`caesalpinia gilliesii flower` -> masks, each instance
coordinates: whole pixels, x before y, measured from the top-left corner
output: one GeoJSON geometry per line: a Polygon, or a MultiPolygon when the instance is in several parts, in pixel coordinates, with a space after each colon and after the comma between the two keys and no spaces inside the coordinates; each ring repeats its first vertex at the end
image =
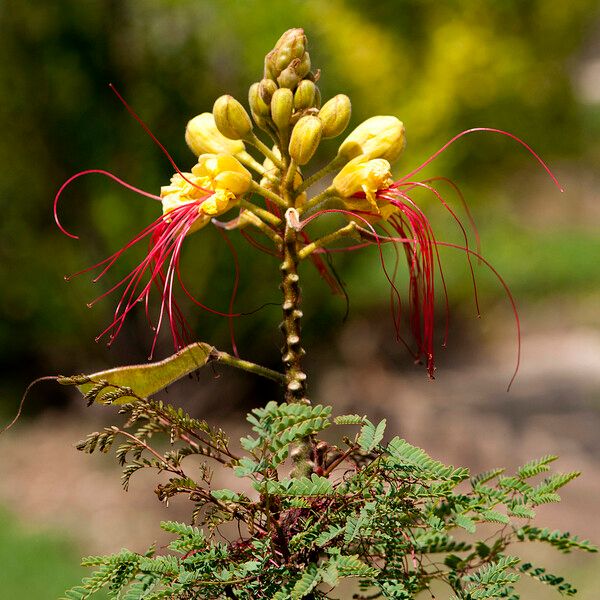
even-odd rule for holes
{"type": "Polygon", "coordinates": [[[162,215],[117,252],[103,261],[74,275],[102,268],[95,282],[105,275],[124,252],[142,240],[149,239],[149,250],[138,266],[113,287],[92,302],[89,307],[112,292],[120,289],[122,294],[115,311],[113,321],[96,339],[108,336],[110,344],[118,335],[129,312],[140,302],[144,303],[148,319],[155,331],[151,354],[154,350],[161,325],[167,319],[176,350],[190,342],[190,333],[185,319],[173,295],[174,280],[177,278],[186,295],[195,303],[211,311],[192,296],[182,282],[179,269],[179,261],[183,240],[190,234],[208,224],[213,217],[223,214],[238,204],[241,198],[250,188],[252,181],[251,174],[231,154],[202,154],[190,173],[178,172],[174,174],[169,185],[161,187],[160,196],[155,196],[127,184],[110,173],[99,170],[84,171],[72,177],[64,183],[55,197],[55,218],[62,231],[71,237],[76,237],[69,233],[61,226],[56,213],[57,202],[66,186],[80,176],[91,173],[100,173],[108,176],[130,189],[162,203],[162,215]],[[160,298],[160,307],[157,318],[152,320],[149,309],[149,296],[153,287],[157,287],[160,298]]]}
{"type": "Polygon", "coordinates": [[[204,154],[199,157],[198,163],[192,168],[192,172],[183,174],[177,173],[172,177],[170,185],[161,187],[161,196],[163,208],[163,214],[167,215],[172,211],[190,202],[197,203],[198,217],[188,233],[195,231],[206,225],[214,217],[225,213],[239,202],[239,198],[249,190],[252,182],[251,174],[233,156],[226,154],[204,154]]]}
{"type": "MultiPolygon", "coordinates": [[[[439,271],[444,295],[446,291],[438,250],[440,245],[457,248],[465,252],[473,281],[475,285],[471,256],[476,256],[493,271],[506,290],[514,312],[517,328],[517,338],[520,339],[518,317],[512,296],[504,281],[497,272],[479,253],[470,249],[465,228],[456,214],[433,185],[438,177],[417,182],[411,179],[415,175],[458,139],[467,134],[479,131],[497,133],[509,137],[524,147],[541,165],[562,192],[560,185],[543,160],[522,140],[510,133],[492,128],[476,128],[463,131],[451,139],[429,158],[402,178],[394,181],[390,171],[390,163],[399,158],[406,145],[404,124],[393,116],[375,116],[363,122],[341,143],[336,162],[348,161],[335,177],[328,193],[342,202],[342,213],[364,229],[377,246],[387,240],[400,245],[405,252],[409,274],[409,320],[417,348],[413,353],[416,360],[425,362],[429,375],[434,377],[434,354],[435,270],[439,271]],[[457,223],[463,235],[463,246],[438,241],[426,216],[410,193],[416,189],[423,189],[431,192],[457,223]],[[397,234],[391,238],[387,233],[383,235],[376,232],[373,225],[380,225],[385,231],[388,224],[397,234]]],[[[400,335],[400,297],[394,283],[394,276],[385,272],[391,285],[394,308],[394,323],[398,339],[404,342],[400,335]]],[[[478,311],[477,291],[475,286],[475,303],[478,311]]],[[[519,363],[519,352],[513,380],[519,363]]],[[[464,206],[474,227],[468,208],[464,206]]],[[[453,183],[449,182],[462,198],[453,183]]]]}
{"type": "Polygon", "coordinates": [[[378,191],[388,188],[393,182],[390,163],[383,158],[369,159],[365,156],[358,156],[345,165],[332,181],[332,188],[338,196],[345,199],[345,205],[354,210],[372,210],[378,214],[382,213],[376,197],[378,191]],[[366,206],[360,206],[361,201],[353,196],[360,192],[364,193],[367,201],[361,203],[366,206]]]}
{"type": "MultiPolygon", "coordinates": [[[[367,120],[357,127],[340,146],[338,156],[354,156],[334,178],[330,189],[343,203],[346,214],[359,225],[370,227],[378,223],[389,223],[398,233],[397,241],[404,247],[409,273],[410,325],[418,348],[413,354],[417,360],[425,360],[430,377],[434,374],[433,332],[435,304],[434,299],[434,280],[437,251],[434,236],[427,217],[409,197],[395,190],[390,163],[399,157],[405,146],[405,132],[402,122],[391,116],[378,116],[367,120]]],[[[400,305],[393,317],[397,335],[400,339],[400,305]]],[[[399,304],[399,296],[396,292],[396,299],[399,304]]]]}

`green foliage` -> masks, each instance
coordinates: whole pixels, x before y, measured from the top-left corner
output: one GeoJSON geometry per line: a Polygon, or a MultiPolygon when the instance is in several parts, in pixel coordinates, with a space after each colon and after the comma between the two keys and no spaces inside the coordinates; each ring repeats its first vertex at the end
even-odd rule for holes
{"type": "Polygon", "coordinates": [[[361,449],[365,452],[370,452],[376,448],[382,440],[386,426],[386,419],[383,420],[376,426],[368,420],[365,419],[365,422],[361,429],[358,439],[358,443],[361,449]]]}
{"type": "Polygon", "coordinates": [[[434,581],[444,582],[457,600],[518,599],[517,583],[523,573],[567,596],[576,592],[566,580],[523,561],[514,553],[518,544],[525,541],[548,543],[564,553],[576,549],[595,553],[595,546],[570,534],[535,527],[528,521],[543,495],[547,499],[577,474],[552,474],[536,485],[528,481],[547,471],[555,456],[529,462],[510,477],[501,468],[471,477],[468,469],[445,465],[399,437],[382,444],[385,421],[376,426],[364,417],[333,419],[334,423],[362,425],[353,439],[346,438],[341,448],[316,437],[332,425],[330,407],[271,403],[247,415],[254,435],[242,438],[243,456],[232,453],[224,434],[172,407],[141,398],[136,403],[122,406],[119,411],[127,417],[126,426],[92,434],[79,447],[86,452],[107,451],[120,436],[125,441],[115,450],[128,484],[132,473],[147,467],[168,474],[168,482],[157,485],[157,496],[165,502],[175,495],[186,495],[194,505],[192,523],[162,522],[161,528],[174,536],[165,554],[157,554],[153,547],[144,556],[124,550],[115,555],[85,558],[84,565],[95,567],[94,573],[63,596],[70,599],[92,598],[98,590],[109,589],[112,596],[129,600],[169,598],[312,599],[329,597],[326,589],[335,588],[342,578],[356,578],[366,597],[412,599],[434,581]],[[189,455],[200,455],[233,469],[240,478],[249,480],[256,493],[246,496],[230,489],[211,489],[209,465],[202,465],[200,480],[194,480],[182,466],[189,455]],[[312,475],[289,477],[290,457],[300,443],[308,443],[312,475]],[[166,453],[149,444],[160,433],[171,442],[166,453]],[[224,542],[223,523],[234,521],[238,532],[224,542]],[[486,524],[485,533],[478,535],[479,524],[486,524]]]}

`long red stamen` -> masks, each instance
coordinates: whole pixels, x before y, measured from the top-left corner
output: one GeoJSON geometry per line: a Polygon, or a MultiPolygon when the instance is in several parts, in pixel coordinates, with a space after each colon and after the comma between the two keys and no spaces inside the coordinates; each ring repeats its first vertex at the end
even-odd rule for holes
{"type": "Polygon", "coordinates": [[[475,132],[486,132],[497,133],[509,137],[524,147],[537,161],[547,173],[560,191],[564,193],[564,190],[550,169],[540,156],[525,142],[513,134],[506,131],[494,128],[482,127],[468,129],[461,132],[451,139],[432,155],[417,167],[411,171],[393,185],[397,185],[407,180],[424,168],[456,141],[466,135],[475,132]]]}
{"type": "Polygon", "coordinates": [[[187,183],[200,190],[210,193],[210,191],[203,188],[187,178],[181,171],[165,147],[152,132],[148,126],[127,102],[112,83],[108,85],[126,109],[132,116],[142,127],[144,130],[160,149],[169,161],[175,170],[187,183]]]}
{"type": "Polygon", "coordinates": [[[481,254],[481,242],[480,235],[471,210],[463,194],[458,185],[448,178],[443,176],[437,176],[426,179],[421,182],[427,184],[438,181],[442,181],[449,184],[459,199],[468,219],[474,236],[476,241],[476,249],[479,254],[481,254]]]}
{"type": "MultiPolygon", "coordinates": [[[[233,259],[235,272],[234,277],[234,283],[228,309],[230,314],[232,313],[234,303],[236,298],[239,285],[239,281],[240,273],[238,256],[235,248],[224,231],[222,229],[218,229],[219,233],[226,243],[229,249],[233,259]]],[[[230,339],[234,356],[239,357],[237,346],[235,339],[234,324],[233,318],[229,317],[229,325],[230,339]]]]}
{"type": "MultiPolygon", "coordinates": [[[[466,247],[469,248],[469,245],[467,233],[462,223],[456,214],[446,202],[437,189],[424,182],[410,182],[406,183],[412,187],[421,187],[432,192],[444,207],[451,215],[461,230],[466,247]]],[[[467,252],[467,260],[473,287],[474,299],[478,317],[480,317],[480,309],[478,293],[474,271],[470,256],[467,252]]],[[[480,253],[479,244],[476,251],[480,253]]],[[[458,188],[455,189],[459,192],[458,188]]]]}
{"type": "Polygon", "coordinates": [[[53,207],[53,212],[55,221],[62,233],[73,239],[79,239],[78,236],[67,231],[62,225],[58,216],[58,202],[64,190],[75,180],[82,176],[90,174],[101,174],[112,179],[124,187],[140,195],[156,200],[160,202],[161,198],[153,194],[144,191],[128,183],[107,171],[99,169],[88,169],[75,174],[66,180],[61,186],[55,196],[53,207]]]}
{"type": "MultiPolygon", "coordinates": [[[[455,244],[436,240],[434,245],[457,249],[471,254],[487,266],[498,280],[504,289],[511,306],[515,321],[517,340],[517,354],[515,363],[515,367],[507,388],[508,393],[519,371],[521,358],[521,333],[520,320],[517,307],[516,302],[508,285],[504,279],[491,263],[477,252],[471,249],[455,244]]],[[[375,243],[379,245],[382,243],[401,243],[405,244],[408,240],[404,237],[388,237],[378,236],[375,243]]],[[[343,250],[352,250],[361,248],[367,245],[372,245],[372,243],[367,244],[363,244],[353,247],[344,248],[343,250]]]]}
{"type": "MultiPolygon", "coordinates": [[[[389,274],[385,261],[381,244],[378,241],[380,237],[373,226],[366,217],[377,217],[374,213],[362,211],[354,211],[342,209],[322,209],[314,213],[301,222],[301,229],[305,227],[314,219],[323,214],[331,213],[342,214],[351,218],[360,220],[373,235],[378,248],[379,257],[385,277],[390,285],[391,292],[396,298],[399,308],[401,305],[401,296],[394,281],[394,277],[389,274]]],[[[396,325],[396,319],[393,315],[394,324],[396,328],[397,340],[403,344],[415,359],[419,358],[410,348],[406,341],[399,335],[399,323],[396,325]]],[[[372,245],[372,243],[362,245],[355,246],[350,249],[356,249],[372,245]]],[[[414,243],[414,238],[406,238],[404,241],[408,243],[414,243]]],[[[340,250],[345,252],[349,248],[345,248],[340,250]]],[[[329,253],[336,249],[328,249],[329,253]]]]}
{"type": "MultiPolygon", "coordinates": [[[[153,328],[155,332],[150,356],[152,356],[158,338],[158,334],[166,313],[176,349],[180,349],[187,339],[189,328],[174,298],[173,286],[175,274],[179,272],[178,264],[183,240],[199,216],[199,201],[185,204],[171,211],[168,216],[168,222],[164,216],[145,229],[144,235],[140,234],[125,247],[128,248],[145,237],[151,235],[150,247],[142,262],[130,273],[91,303],[91,305],[123,286],[121,298],[115,310],[113,322],[98,336],[97,340],[110,333],[109,346],[118,335],[128,314],[138,302],[145,301],[147,319],[152,323],[149,313],[148,299],[152,285],[157,285],[161,298],[161,302],[157,322],[153,328]],[[140,288],[144,275],[148,275],[148,281],[140,288]],[[162,269],[167,264],[166,274],[162,269]]],[[[115,259],[123,252],[119,251],[108,260],[108,264],[103,271],[104,274],[113,264],[115,259]]],[[[98,265],[105,265],[107,260],[98,265]]]]}

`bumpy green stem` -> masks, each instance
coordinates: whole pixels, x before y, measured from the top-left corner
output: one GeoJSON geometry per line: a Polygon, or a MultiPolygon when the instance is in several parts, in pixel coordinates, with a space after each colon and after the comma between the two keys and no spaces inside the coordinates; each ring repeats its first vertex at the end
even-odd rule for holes
{"type": "Polygon", "coordinates": [[[302,357],[305,353],[301,345],[301,330],[300,321],[303,313],[300,308],[301,298],[298,270],[297,233],[290,225],[286,223],[283,245],[283,261],[281,265],[283,300],[283,319],[281,326],[284,337],[284,345],[282,349],[282,358],[285,369],[286,381],[285,401],[290,402],[310,402],[306,397],[306,374],[302,371],[301,362],[302,357]]]}
{"type": "MultiPolygon", "coordinates": [[[[284,337],[284,344],[282,350],[282,358],[285,370],[285,401],[289,403],[298,402],[311,403],[306,394],[306,375],[302,369],[301,360],[305,353],[301,344],[301,328],[300,321],[303,314],[300,308],[301,296],[298,271],[297,232],[286,219],[286,225],[283,246],[283,261],[281,265],[283,300],[283,320],[280,326],[284,337]]],[[[311,452],[312,444],[309,436],[298,443],[292,452],[292,457],[294,464],[293,477],[310,476],[313,470],[313,464],[311,460],[311,452]]]]}

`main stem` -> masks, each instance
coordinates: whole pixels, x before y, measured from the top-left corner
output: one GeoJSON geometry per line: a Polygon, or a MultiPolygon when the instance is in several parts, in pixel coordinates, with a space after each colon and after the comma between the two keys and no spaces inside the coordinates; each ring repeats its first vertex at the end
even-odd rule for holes
{"type": "MultiPolygon", "coordinates": [[[[284,339],[282,350],[282,358],[285,376],[285,401],[289,403],[310,403],[306,393],[306,373],[302,370],[301,360],[305,353],[301,343],[301,326],[300,322],[303,314],[300,308],[301,300],[300,278],[298,272],[299,259],[298,252],[298,232],[291,225],[286,217],[283,241],[283,260],[281,264],[283,302],[282,306],[283,314],[283,320],[280,326],[284,339]]],[[[312,444],[309,435],[296,445],[291,454],[294,464],[293,477],[310,476],[313,471],[313,463],[311,459],[312,444]]],[[[292,189],[291,180],[286,171],[283,181],[287,183],[287,188],[281,190],[290,207],[293,207],[295,198],[292,189]]],[[[287,169],[295,168],[286,163],[287,169]]]]}
{"type": "Polygon", "coordinates": [[[285,401],[289,403],[297,402],[310,403],[306,395],[306,375],[302,369],[301,360],[305,352],[301,345],[301,328],[300,321],[303,315],[300,308],[301,298],[298,270],[297,232],[286,222],[283,244],[283,260],[281,264],[283,301],[283,320],[280,326],[284,337],[284,345],[282,349],[282,360],[284,365],[286,382],[285,395],[285,401]]]}

